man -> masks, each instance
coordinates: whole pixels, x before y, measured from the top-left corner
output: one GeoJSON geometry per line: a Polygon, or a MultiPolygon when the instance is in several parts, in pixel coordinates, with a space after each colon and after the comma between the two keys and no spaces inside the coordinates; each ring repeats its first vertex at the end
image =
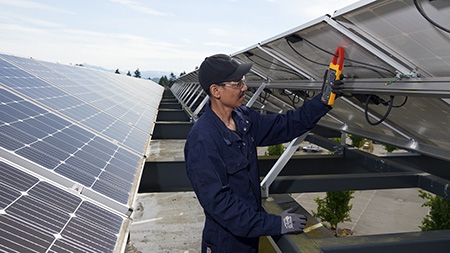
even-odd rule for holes
{"type": "Polygon", "coordinates": [[[290,233],[301,233],[306,223],[306,216],[285,211],[280,216],[266,213],[261,207],[260,177],[258,168],[256,147],[273,145],[290,141],[313,128],[316,124],[331,108],[320,101],[320,94],[295,111],[290,111],[285,114],[262,114],[242,105],[247,88],[244,77],[252,67],[252,63],[240,64],[227,55],[217,54],[206,58],[200,66],[198,74],[199,83],[210,98],[204,113],[194,125],[186,141],[185,149],[186,171],[206,216],[202,240],[202,253],[231,252],[258,252],[259,236],[274,236],[290,233]]]}

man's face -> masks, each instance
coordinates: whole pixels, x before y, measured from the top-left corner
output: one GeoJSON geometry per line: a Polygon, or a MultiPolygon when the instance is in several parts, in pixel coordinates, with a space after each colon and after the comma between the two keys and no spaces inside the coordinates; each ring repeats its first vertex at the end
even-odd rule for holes
{"type": "Polygon", "coordinates": [[[240,79],[227,82],[224,82],[220,84],[219,85],[222,90],[221,95],[221,102],[225,105],[234,108],[241,106],[245,97],[245,92],[248,88],[245,83],[245,79],[244,78],[240,78],[240,79]]]}

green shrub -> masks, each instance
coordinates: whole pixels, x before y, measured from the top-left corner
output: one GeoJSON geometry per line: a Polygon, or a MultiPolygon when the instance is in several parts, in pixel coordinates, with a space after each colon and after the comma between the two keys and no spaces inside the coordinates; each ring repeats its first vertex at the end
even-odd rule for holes
{"type": "Polygon", "coordinates": [[[437,230],[450,229],[450,201],[442,197],[433,195],[422,190],[419,190],[419,197],[423,198],[428,200],[421,206],[426,206],[430,207],[430,211],[422,221],[422,223],[419,227],[423,231],[437,230]]]}
{"type": "Polygon", "coordinates": [[[266,155],[271,156],[280,156],[284,151],[284,146],[281,144],[276,144],[278,145],[273,145],[268,147],[266,154],[266,155]]]}
{"type": "Polygon", "coordinates": [[[390,145],[386,144],[382,144],[382,145],[387,152],[390,153],[394,151],[399,149],[400,148],[390,145]]]}
{"type": "Polygon", "coordinates": [[[335,137],[330,139],[333,141],[339,143],[341,142],[341,138],[339,137],[335,137]]]}
{"type": "Polygon", "coordinates": [[[326,197],[322,199],[318,197],[313,200],[318,204],[317,213],[313,211],[313,216],[320,219],[321,221],[328,222],[333,230],[336,230],[338,223],[347,221],[351,221],[350,212],[352,208],[352,204],[348,204],[353,197],[354,191],[341,191],[337,192],[327,192],[326,197]]]}
{"type": "Polygon", "coordinates": [[[350,138],[352,143],[351,144],[353,147],[360,148],[364,145],[365,139],[365,138],[348,134],[349,139],[350,138]]]}

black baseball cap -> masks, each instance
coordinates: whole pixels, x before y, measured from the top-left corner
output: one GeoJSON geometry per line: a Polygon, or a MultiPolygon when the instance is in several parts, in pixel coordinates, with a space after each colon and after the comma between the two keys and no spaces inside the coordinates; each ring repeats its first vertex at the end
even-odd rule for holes
{"type": "Polygon", "coordinates": [[[249,72],[253,64],[254,63],[244,63],[240,64],[229,56],[225,54],[217,54],[205,58],[205,59],[200,66],[198,74],[198,80],[203,89],[207,92],[209,91],[209,87],[213,84],[217,84],[238,79],[238,78],[242,77],[249,72]]]}

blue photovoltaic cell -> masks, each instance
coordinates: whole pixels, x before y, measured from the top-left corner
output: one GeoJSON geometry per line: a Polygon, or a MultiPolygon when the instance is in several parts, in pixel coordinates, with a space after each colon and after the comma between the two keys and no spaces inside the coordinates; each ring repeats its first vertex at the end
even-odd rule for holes
{"type": "MultiPolygon", "coordinates": [[[[116,140],[123,142],[127,137],[128,133],[132,127],[95,107],[77,97],[75,97],[67,92],[24,71],[20,70],[9,64],[6,68],[9,73],[5,73],[4,76],[0,76],[0,82],[33,99],[51,108],[55,111],[65,115],[77,122],[85,125],[90,128],[116,140]],[[16,78],[4,78],[13,74],[16,78]],[[120,131],[114,130],[118,128],[120,131]]],[[[11,60],[19,61],[22,65],[27,62],[32,62],[32,60],[24,60],[20,58],[10,57],[11,60]]],[[[139,140],[140,145],[136,151],[143,152],[144,148],[145,140],[139,140]]],[[[46,73],[52,73],[53,71],[49,69],[45,72],[39,72],[41,78],[44,78],[46,73]]],[[[35,64],[29,65],[25,65],[26,66],[39,67],[35,64]]],[[[3,66],[9,63],[4,62],[0,62],[3,66]]],[[[79,84],[77,88],[82,88],[79,84]]],[[[41,68],[47,68],[42,66],[41,68]]],[[[133,146],[135,149],[137,146],[133,146]]]]}
{"type": "Polygon", "coordinates": [[[48,248],[50,252],[113,252],[124,218],[107,210],[97,206],[57,187],[45,182],[41,182],[36,178],[12,166],[0,161],[0,189],[2,193],[0,197],[0,231],[0,252],[46,252],[48,248]],[[16,180],[11,180],[12,176],[16,180]]]}
{"type": "MultiPolygon", "coordinates": [[[[56,122],[54,117],[46,117],[45,115],[37,116],[37,113],[29,115],[16,113],[16,117],[10,119],[15,120],[7,124],[0,125],[1,134],[0,138],[2,146],[13,151],[47,168],[54,169],[63,161],[71,165],[72,161],[78,160],[76,170],[87,171],[89,178],[83,177],[83,181],[80,177],[77,181],[87,186],[91,186],[103,168],[109,160],[101,159],[96,159],[94,150],[91,148],[89,153],[80,149],[87,144],[94,136],[78,127],[70,125],[68,121],[58,119],[56,122]],[[53,128],[45,123],[61,128],[59,129],[53,128]],[[80,157],[70,156],[74,153],[80,155],[80,157]],[[66,145],[53,145],[62,143],[66,145]],[[51,141],[46,142],[47,138],[51,141]],[[55,137],[61,137],[59,140],[55,137]],[[10,140],[12,139],[16,140],[16,142],[10,140]],[[6,138],[10,139],[7,142],[6,138]],[[15,142],[15,145],[10,144],[15,142]],[[19,114],[21,118],[18,118],[19,114]]],[[[110,159],[116,150],[109,150],[110,154],[103,153],[103,151],[98,151],[105,159],[108,154],[110,159]]],[[[133,173],[136,169],[137,165],[133,164],[135,167],[129,171],[133,173]]],[[[27,104],[27,108],[33,108],[33,104],[27,104]]],[[[38,112],[39,110],[33,110],[31,109],[27,112],[38,112]]],[[[20,104],[20,101],[15,101],[14,105],[20,104]]],[[[2,94],[8,94],[3,89],[2,94]]],[[[77,179],[74,177],[68,177],[72,179],[77,179]]],[[[129,192],[130,188],[124,190],[129,192]]],[[[23,103],[27,102],[22,100],[23,103]]]]}
{"type": "MultiPolygon", "coordinates": [[[[0,161],[0,252],[111,252],[116,250],[119,235],[123,237],[121,229],[124,218],[108,210],[101,208],[97,202],[91,202],[87,196],[96,196],[96,200],[111,207],[118,208],[117,204],[107,204],[114,200],[127,208],[120,211],[128,210],[131,196],[136,191],[144,154],[157,111],[163,88],[148,81],[83,68],[43,62],[0,54],[0,151],[15,153],[15,158],[31,161],[54,173],[66,178],[56,177],[43,181],[21,170],[0,161]],[[58,180],[63,181],[66,188],[68,182],[72,181],[90,189],[79,192],[67,192],[65,188],[60,188],[58,180]],[[81,199],[78,194],[84,195],[87,199],[81,199]],[[94,191],[100,195],[91,195],[94,191]]],[[[33,166],[32,173],[44,173],[33,166]]]]}
{"type": "Polygon", "coordinates": [[[103,194],[122,203],[126,203],[138,168],[141,157],[137,154],[126,150],[99,137],[76,125],[49,112],[45,112],[37,106],[18,97],[4,89],[0,89],[2,96],[7,102],[2,104],[2,112],[11,117],[4,117],[9,121],[0,123],[0,146],[39,164],[87,187],[91,187],[103,194]],[[106,177],[101,177],[102,171],[109,171],[111,165],[119,167],[121,177],[116,182],[110,181],[100,182],[106,177]],[[119,182],[124,188],[116,189],[119,182]],[[123,161],[127,157],[126,162],[118,161],[118,155],[123,161]],[[129,181],[126,183],[121,183],[124,179],[129,181]],[[93,186],[98,182],[99,186],[93,186]]]}
{"type": "Polygon", "coordinates": [[[20,77],[30,81],[22,83],[14,81],[4,82],[8,85],[53,109],[66,115],[74,120],[122,143],[137,151],[142,152],[147,139],[140,136],[147,136],[153,122],[153,116],[156,112],[156,107],[148,102],[146,96],[141,95],[143,91],[130,86],[126,88],[122,83],[105,75],[93,75],[84,68],[77,68],[51,63],[38,63],[31,59],[27,59],[11,56],[3,56],[7,59],[39,76],[42,80],[36,78],[28,73],[19,71],[10,64],[7,69],[12,73],[8,75],[20,77]],[[133,138],[134,133],[140,135],[133,138]],[[22,90],[25,86],[27,91],[22,90]],[[61,72],[56,74],[55,70],[61,72]],[[86,76],[92,78],[87,80],[86,76]]]}

